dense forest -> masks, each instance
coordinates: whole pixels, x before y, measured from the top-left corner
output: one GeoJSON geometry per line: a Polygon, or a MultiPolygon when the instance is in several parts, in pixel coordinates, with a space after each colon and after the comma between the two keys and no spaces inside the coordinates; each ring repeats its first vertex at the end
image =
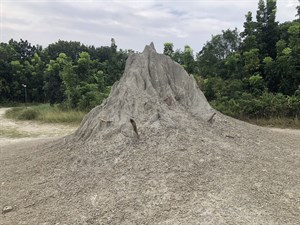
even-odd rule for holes
{"type": "MultiPolygon", "coordinates": [[[[194,76],[210,103],[217,109],[229,115],[240,118],[283,117],[297,118],[300,114],[300,5],[295,9],[296,20],[282,23],[276,22],[276,0],[259,0],[255,20],[251,11],[246,14],[243,31],[225,29],[221,34],[212,36],[211,40],[206,43],[200,52],[195,54],[190,46],[186,45],[183,50],[179,49],[174,50],[171,42],[164,44],[164,53],[183,66],[190,75],[194,76]]],[[[73,108],[83,110],[88,110],[101,103],[103,99],[107,97],[114,82],[120,79],[124,69],[126,60],[132,50],[118,50],[114,39],[110,40],[112,45],[99,47],[87,46],[78,42],[61,40],[46,47],[32,45],[27,41],[21,40],[19,41],[11,40],[7,43],[0,43],[0,104],[16,102],[22,102],[59,104],[60,108],[73,108]]]]}
{"type": "Polygon", "coordinates": [[[200,52],[196,54],[195,60],[192,49],[186,44],[183,52],[179,50],[173,51],[173,43],[165,43],[164,48],[164,54],[168,55],[176,61],[184,66],[189,73],[194,75],[197,81],[207,98],[214,107],[226,114],[240,118],[258,118],[285,117],[296,118],[300,116],[300,4],[295,10],[296,20],[279,24],[276,20],[276,1],[272,0],[259,0],[258,7],[255,20],[252,12],[248,12],[245,17],[244,29],[241,33],[237,29],[231,30],[225,30],[219,35],[212,36],[211,40],[207,42],[200,52]]]}
{"type": "Polygon", "coordinates": [[[0,103],[15,102],[28,102],[58,104],[64,108],[75,108],[83,110],[87,110],[98,104],[109,95],[111,85],[118,80],[123,72],[128,54],[128,51],[118,50],[113,38],[110,46],[106,46],[97,48],[93,46],[86,46],[78,42],[69,42],[60,40],[44,49],[40,46],[33,46],[27,41],[21,40],[18,42],[12,39],[7,43],[0,43],[0,103]]]}

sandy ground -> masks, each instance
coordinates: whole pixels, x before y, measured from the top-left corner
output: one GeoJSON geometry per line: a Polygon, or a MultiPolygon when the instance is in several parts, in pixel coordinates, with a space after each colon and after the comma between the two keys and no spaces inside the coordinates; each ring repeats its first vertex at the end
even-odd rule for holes
{"type": "Polygon", "coordinates": [[[298,225],[300,212],[299,178],[299,132],[294,130],[277,130],[263,129],[249,125],[228,121],[229,125],[212,127],[204,133],[200,130],[172,130],[154,135],[146,131],[140,133],[141,139],[138,143],[120,144],[115,137],[104,143],[71,143],[63,144],[63,139],[58,140],[54,136],[50,139],[43,138],[28,140],[24,142],[7,144],[0,152],[0,210],[11,206],[13,211],[0,214],[0,225],[19,224],[45,225],[58,224],[74,225],[123,224],[168,224],[177,225],[188,224],[223,225],[229,224],[236,225],[242,224],[249,225],[298,225]]]}
{"type": "Polygon", "coordinates": [[[33,121],[18,121],[10,119],[6,119],[4,116],[5,112],[10,108],[0,108],[0,118],[1,130],[12,130],[20,134],[24,134],[25,137],[14,137],[0,136],[0,149],[1,149],[8,145],[12,144],[30,142],[35,141],[40,141],[44,140],[46,141],[52,138],[56,138],[64,136],[72,133],[78,128],[74,126],[63,125],[59,124],[51,124],[41,123],[33,121]]]}
{"type": "MultiPolygon", "coordinates": [[[[21,139],[13,138],[1,138],[0,143],[0,208],[0,225],[19,224],[45,225],[56,224],[85,225],[102,224],[173,224],[237,225],[241,224],[250,225],[298,225],[300,212],[299,178],[299,130],[271,128],[267,129],[229,120],[224,125],[216,124],[209,128],[200,123],[194,126],[205,128],[205,133],[201,129],[195,130],[191,121],[187,130],[168,130],[164,133],[153,134],[145,130],[140,133],[141,139],[138,143],[130,142],[120,144],[117,138],[112,138],[103,144],[90,142],[80,143],[65,142],[61,137],[73,132],[74,128],[30,122],[17,122],[2,118],[5,110],[1,109],[1,126],[9,128],[13,127],[19,131],[30,133],[30,137],[21,139]],[[11,211],[3,213],[5,207],[11,207],[11,211]],[[185,143],[189,143],[188,149],[185,143]]],[[[188,120],[183,121],[188,124],[188,120]]]]}
{"type": "Polygon", "coordinates": [[[287,134],[298,135],[300,136],[300,130],[294,129],[288,129],[274,128],[270,128],[270,130],[277,132],[279,132],[287,134]]]}

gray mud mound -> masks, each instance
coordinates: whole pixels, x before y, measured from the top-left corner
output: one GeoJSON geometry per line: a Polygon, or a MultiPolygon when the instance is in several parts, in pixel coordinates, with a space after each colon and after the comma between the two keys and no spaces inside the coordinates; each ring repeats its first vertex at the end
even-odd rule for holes
{"type": "Polygon", "coordinates": [[[149,45],[142,54],[134,54],[129,57],[123,77],[114,87],[106,102],[92,110],[85,118],[76,134],[52,143],[13,147],[1,150],[0,167],[0,205],[2,212],[0,219],[0,225],[23,224],[68,224],[72,225],[99,224],[131,224],[187,225],[196,224],[211,225],[230,224],[293,225],[300,224],[300,163],[299,136],[278,133],[232,119],[212,110],[202,93],[196,85],[194,79],[168,57],[156,53],[153,45],[149,45]]]}
{"type": "Polygon", "coordinates": [[[152,42],[150,45],[145,47],[143,53],[139,54],[132,54],[127,60],[124,74],[120,81],[113,86],[111,93],[107,100],[100,106],[95,108],[87,115],[82,123],[81,128],[76,132],[76,136],[80,139],[98,138],[109,132],[120,131],[125,135],[130,136],[134,136],[131,131],[133,130],[130,120],[141,126],[151,126],[154,122],[162,123],[166,126],[174,126],[177,122],[178,115],[188,113],[192,117],[207,120],[213,115],[213,111],[202,92],[198,87],[193,77],[188,75],[186,71],[181,66],[170,59],[170,58],[156,52],[152,42]]]}

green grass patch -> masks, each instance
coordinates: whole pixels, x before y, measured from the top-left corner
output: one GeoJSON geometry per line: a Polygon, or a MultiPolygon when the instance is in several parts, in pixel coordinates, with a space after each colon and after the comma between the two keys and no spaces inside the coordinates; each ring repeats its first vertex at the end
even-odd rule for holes
{"type": "Polygon", "coordinates": [[[36,105],[28,107],[19,107],[13,108],[7,111],[6,112],[5,116],[8,118],[20,120],[34,120],[47,123],[64,123],[77,125],[79,124],[86,113],[86,112],[79,111],[75,110],[63,110],[61,109],[57,106],[51,106],[47,104],[42,104],[44,105],[36,105]]]}
{"type": "Polygon", "coordinates": [[[13,108],[7,111],[6,112],[5,116],[8,118],[20,120],[33,120],[37,119],[39,115],[39,111],[35,109],[31,108],[19,107],[15,107],[17,108],[13,108]]]}
{"type": "Polygon", "coordinates": [[[261,126],[268,127],[285,128],[300,129],[300,122],[298,118],[282,118],[278,117],[280,118],[271,118],[267,119],[263,118],[253,119],[245,119],[246,123],[247,122],[261,126]]]}

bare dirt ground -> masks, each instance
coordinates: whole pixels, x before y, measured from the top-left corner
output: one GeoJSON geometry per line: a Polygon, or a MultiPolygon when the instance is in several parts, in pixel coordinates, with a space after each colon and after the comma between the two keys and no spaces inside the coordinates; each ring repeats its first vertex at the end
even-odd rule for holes
{"type": "Polygon", "coordinates": [[[175,132],[169,132],[169,141],[173,150],[158,151],[151,147],[154,141],[164,146],[164,134],[152,138],[141,133],[141,146],[134,143],[128,145],[125,152],[123,145],[117,146],[113,143],[108,143],[113,147],[108,151],[95,151],[86,143],[75,148],[69,144],[64,147],[62,136],[72,133],[74,128],[62,126],[9,120],[3,118],[3,112],[7,109],[1,109],[1,127],[14,128],[21,132],[27,132],[31,136],[24,138],[0,138],[0,210],[0,224],[8,225],[13,224],[124,224],[195,224],[197,220],[202,224],[261,224],[278,225],[285,224],[294,225],[298,224],[300,205],[298,164],[300,140],[300,130],[268,128],[253,130],[245,124],[241,137],[227,127],[241,128],[232,123],[224,129],[212,129],[213,136],[208,133],[203,136],[201,132],[196,135],[179,135],[175,132]],[[147,198],[160,189],[154,206],[147,198]],[[181,138],[187,138],[191,146],[187,148],[179,143],[187,143],[181,138]],[[135,200],[144,195],[147,197],[144,203],[135,200]],[[181,214],[176,214],[178,207],[186,217],[182,218],[181,214]],[[225,140],[212,139],[218,135],[223,136],[225,140]],[[118,214],[124,214],[124,218],[117,219],[118,214]],[[201,137],[201,142],[197,141],[194,137],[201,137]],[[124,179],[117,174],[124,173],[124,179]],[[6,208],[12,212],[3,213],[6,208]],[[160,165],[161,158],[166,164],[160,165]],[[170,178],[165,178],[164,174],[169,174],[170,178]],[[118,189],[112,185],[117,182],[118,189]],[[125,192],[126,199],[121,195],[125,192]],[[183,164],[176,164],[181,160],[183,164]],[[139,189],[146,190],[140,193],[139,189]],[[266,148],[268,142],[271,146],[266,148]],[[144,156],[148,161],[143,161],[144,156]],[[176,185],[170,185],[174,181],[176,185]],[[196,167],[190,163],[195,163],[196,167]]]}
{"type": "Polygon", "coordinates": [[[64,125],[58,124],[53,124],[41,123],[34,121],[18,121],[10,119],[5,118],[4,115],[9,108],[0,108],[0,125],[1,123],[0,132],[0,149],[5,148],[3,147],[11,144],[22,143],[22,146],[25,142],[40,141],[44,140],[49,140],[49,138],[56,138],[60,137],[65,136],[74,132],[78,128],[75,126],[64,125]]]}
{"type": "Polygon", "coordinates": [[[159,133],[153,137],[147,133],[141,132],[140,142],[126,145],[126,148],[115,141],[108,142],[106,146],[112,146],[107,150],[98,144],[84,143],[74,147],[71,143],[63,145],[64,139],[35,139],[20,143],[12,143],[5,146],[0,153],[0,205],[2,212],[5,207],[11,207],[12,212],[0,213],[0,224],[6,225],[17,224],[49,225],[54,224],[86,225],[99,224],[201,224],[214,225],[218,224],[277,225],[285,224],[292,225],[299,224],[300,197],[299,192],[299,138],[300,132],[296,131],[261,129],[245,124],[243,130],[236,124],[229,121],[225,129],[211,129],[210,133],[203,134],[199,130],[195,136],[192,130],[182,131],[170,130],[167,144],[164,134],[159,133]],[[237,135],[234,130],[244,131],[237,135]],[[189,148],[184,144],[190,143],[189,148]]]}
{"type": "MultiPolygon", "coordinates": [[[[270,128],[270,130],[277,132],[279,132],[287,134],[298,135],[300,138],[300,130],[294,129],[288,129],[274,128],[270,128]]],[[[300,142],[299,145],[300,147],[300,142]]]]}

